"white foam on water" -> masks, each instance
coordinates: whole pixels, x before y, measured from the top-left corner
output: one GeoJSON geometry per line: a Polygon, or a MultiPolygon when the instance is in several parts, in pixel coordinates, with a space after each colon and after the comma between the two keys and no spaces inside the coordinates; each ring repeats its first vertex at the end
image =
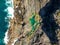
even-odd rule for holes
{"type": "Polygon", "coordinates": [[[13,0],[6,0],[6,4],[5,4],[7,7],[4,11],[8,13],[7,16],[9,18],[13,19],[14,15],[14,11],[13,0]]]}
{"type": "Polygon", "coordinates": [[[10,21],[8,26],[7,24],[8,29],[10,26],[10,21]]]}
{"type": "MultiPolygon", "coordinates": [[[[6,4],[4,5],[9,6],[3,11],[7,12],[7,17],[5,17],[5,21],[9,22],[8,21],[8,19],[11,19],[9,18],[13,19],[14,15],[14,11],[13,0],[6,0],[6,4]]],[[[8,30],[5,32],[4,43],[7,44],[9,40],[8,37],[8,30]]],[[[9,24],[7,26],[9,29],[10,25],[10,21],[9,24]]]]}
{"type": "Polygon", "coordinates": [[[4,43],[7,44],[9,40],[8,37],[8,29],[5,34],[4,43]]]}
{"type": "MultiPolygon", "coordinates": [[[[4,43],[7,45],[9,41],[8,32],[10,30],[8,30],[5,32],[4,43]]],[[[8,26],[7,24],[8,29],[10,26],[10,21],[8,26]]]]}
{"type": "Polygon", "coordinates": [[[5,3],[7,7],[8,6],[14,7],[13,4],[13,0],[4,0],[7,2],[5,3]]]}
{"type": "Polygon", "coordinates": [[[4,10],[8,12],[7,17],[13,19],[14,15],[14,11],[12,7],[8,7],[8,8],[4,10]]]}

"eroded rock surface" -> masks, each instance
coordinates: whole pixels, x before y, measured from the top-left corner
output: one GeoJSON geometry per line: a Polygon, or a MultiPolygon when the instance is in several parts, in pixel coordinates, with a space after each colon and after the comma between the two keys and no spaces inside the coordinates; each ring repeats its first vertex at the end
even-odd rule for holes
{"type": "MultiPolygon", "coordinates": [[[[40,9],[44,7],[50,0],[13,0],[14,4],[14,18],[10,20],[10,27],[8,32],[9,40],[8,44],[6,45],[12,45],[14,42],[14,45],[51,45],[50,39],[49,38],[46,34],[42,29],[41,26],[42,28],[42,24],[43,25],[41,16],[39,14],[40,9]],[[16,40],[15,42],[13,41],[16,40]]],[[[60,27],[59,21],[60,23],[59,19],[60,21],[59,17],[60,19],[60,15],[59,11],[56,11],[56,15],[54,12],[54,17],[56,21],[56,22],[60,27]]],[[[56,35],[60,41],[60,35],[59,37],[60,32],[60,29],[57,29],[56,34],[58,35],[56,35]]],[[[56,45],[60,45],[60,44],[56,44],[55,42],[56,45]]],[[[54,44],[53,43],[53,45],[54,45],[54,44]]]]}

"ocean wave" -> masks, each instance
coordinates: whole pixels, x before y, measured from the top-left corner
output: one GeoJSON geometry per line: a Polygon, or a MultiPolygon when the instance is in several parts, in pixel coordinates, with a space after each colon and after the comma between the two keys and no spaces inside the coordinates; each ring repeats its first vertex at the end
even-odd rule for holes
{"type": "Polygon", "coordinates": [[[6,2],[7,8],[3,11],[7,12],[7,17],[13,19],[14,15],[14,11],[13,0],[6,0],[6,2]]]}
{"type": "Polygon", "coordinates": [[[12,7],[7,7],[7,9],[3,10],[8,13],[7,16],[7,18],[9,18],[13,19],[14,15],[14,11],[12,7]]]}
{"type": "MultiPolygon", "coordinates": [[[[5,6],[6,4],[7,8],[3,11],[7,12],[7,17],[5,17],[5,21],[9,23],[7,26],[9,28],[10,26],[10,22],[8,21],[11,17],[12,20],[14,16],[14,11],[13,7],[14,9],[13,4],[13,0],[6,0],[5,6]]],[[[9,40],[8,37],[8,31],[9,29],[7,29],[6,33],[5,31],[4,43],[7,44],[9,40]]]]}
{"type": "Polygon", "coordinates": [[[4,43],[7,44],[9,40],[8,37],[8,29],[5,34],[4,43]]]}
{"type": "MultiPolygon", "coordinates": [[[[8,44],[9,40],[8,33],[9,30],[7,29],[6,33],[5,31],[4,43],[7,44],[8,44]]],[[[8,29],[10,26],[10,21],[8,26],[7,24],[8,29]]]]}

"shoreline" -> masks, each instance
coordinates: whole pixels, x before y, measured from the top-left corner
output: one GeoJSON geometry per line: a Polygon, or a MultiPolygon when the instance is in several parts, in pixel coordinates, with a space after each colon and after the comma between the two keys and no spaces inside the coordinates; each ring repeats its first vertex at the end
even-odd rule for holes
{"type": "Polygon", "coordinates": [[[8,30],[5,32],[4,43],[7,44],[9,40],[8,37],[8,30]]]}
{"type": "MultiPolygon", "coordinates": [[[[9,1],[6,0],[6,4],[7,8],[3,11],[7,12],[7,17],[5,17],[5,20],[10,19],[8,20],[13,19],[14,15],[14,11],[13,0],[9,0],[9,1]],[[10,5],[11,6],[8,5],[9,3],[10,5]]],[[[6,32],[5,31],[4,43],[7,44],[8,44],[9,38],[8,40],[9,36],[8,38],[8,33],[10,25],[10,21],[8,21],[9,24],[7,26],[8,28],[6,32]]]]}
{"type": "Polygon", "coordinates": [[[14,15],[14,11],[13,0],[8,0],[10,1],[6,1],[5,5],[8,7],[3,11],[7,12],[7,17],[13,19],[14,15]]]}

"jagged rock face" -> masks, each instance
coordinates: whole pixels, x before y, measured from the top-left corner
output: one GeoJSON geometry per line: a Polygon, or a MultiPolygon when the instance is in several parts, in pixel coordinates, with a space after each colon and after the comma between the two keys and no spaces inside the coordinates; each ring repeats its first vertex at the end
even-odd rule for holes
{"type": "MultiPolygon", "coordinates": [[[[41,28],[43,24],[43,23],[41,23],[42,22],[42,19],[41,16],[39,14],[40,9],[41,9],[46,6],[45,6],[50,0],[13,0],[14,3],[14,18],[10,20],[10,27],[8,32],[8,35],[9,35],[9,41],[7,45],[12,45],[14,43],[14,45],[51,45],[49,37],[47,36],[47,34],[43,31],[43,29],[41,28]],[[15,40],[15,41],[14,40],[15,40]]],[[[58,20],[56,20],[56,23],[60,24],[58,22],[60,22],[59,20],[59,18],[58,18],[59,16],[57,16],[57,15],[60,15],[60,14],[54,14],[54,18],[58,20]],[[55,16],[56,15],[56,16],[55,16]],[[57,17],[56,16],[57,16],[57,17]]],[[[58,31],[56,31],[56,33],[59,32],[59,28],[58,31]]],[[[59,36],[59,33],[56,35],[59,36]]],[[[60,37],[57,37],[60,38],[60,37]]]]}

